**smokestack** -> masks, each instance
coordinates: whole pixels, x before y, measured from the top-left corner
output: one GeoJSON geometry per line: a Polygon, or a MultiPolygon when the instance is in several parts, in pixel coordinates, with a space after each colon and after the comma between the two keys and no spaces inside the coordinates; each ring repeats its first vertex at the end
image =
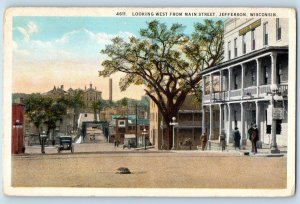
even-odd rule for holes
{"type": "Polygon", "coordinates": [[[109,100],[112,101],[112,78],[110,78],[109,81],[109,100]]]}

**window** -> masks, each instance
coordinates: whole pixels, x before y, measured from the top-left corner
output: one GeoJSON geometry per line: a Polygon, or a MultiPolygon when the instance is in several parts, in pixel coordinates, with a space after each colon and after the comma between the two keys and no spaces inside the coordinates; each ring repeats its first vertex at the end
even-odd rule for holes
{"type": "MultiPolygon", "coordinates": [[[[266,134],[271,134],[271,125],[267,125],[267,123],[266,124],[266,134]]],[[[265,110],[265,114],[266,120],[267,121],[267,117],[268,113],[267,115],[267,110],[265,110]]]]}
{"type": "Polygon", "coordinates": [[[245,35],[246,34],[242,35],[242,42],[243,54],[247,53],[246,52],[246,46],[245,35]]]}
{"type": "Polygon", "coordinates": [[[267,25],[268,23],[267,22],[263,24],[263,45],[268,45],[268,34],[267,25]]]}
{"type": "Polygon", "coordinates": [[[235,38],[234,41],[234,57],[237,57],[237,38],[235,38]]]}
{"type": "Polygon", "coordinates": [[[123,120],[119,120],[118,122],[118,126],[121,127],[125,127],[125,121],[123,120]]]}
{"type": "Polygon", "coordinates": [[[281,38],[281,26],[279,18],[276,18],[276,40],[280,40],[281,38]]]}
{"type": "Polygon", "coordinates": [[[230,61],[231,57],[231,41],[229,41],[228,44],[228,58],[230,61]]]}
{"type": "Polygon", "coordinates": [[[251,31],[251,45],[252,47],[251,46],[252,50],[255,50],[255,29],[254,29],[252,30],[251,31]]]}
{"type": "Polygon", "coordinates": [[[252,86],[255,86],[255,71],[253,69],[251,75],[252,86]]]}
{"type": "Polygon", "coordinates": [[[281,84],[282,82],[282,65],[280,62],[278,65],[278,83],[281,84]]]}
{"type": "Polygon", "coordinates": [[[85,117],[87,117],[87,114],[85,114],[85,117]]]}
{"type": "Polygon", "coordinates": [[[267,66],[264,66],[264,84],[268,84],[268,73],[267,66]]]}
{"type": "Polygon", "coordinates": [[[234,76],[234,89],[237,89],[238,88],[237,81],[237,77],[238,77],[236,73],[234,76]]]}
{"type": "Polygon", "coordinates": [[[255,125],[256,123],[256,110],[252,110],[251,113],[251,120],[255,125]]]}
{"type": "Polygon", "coordinates": [[[237,111],[234,111],[234,127],[237,127],[237,111]]]}

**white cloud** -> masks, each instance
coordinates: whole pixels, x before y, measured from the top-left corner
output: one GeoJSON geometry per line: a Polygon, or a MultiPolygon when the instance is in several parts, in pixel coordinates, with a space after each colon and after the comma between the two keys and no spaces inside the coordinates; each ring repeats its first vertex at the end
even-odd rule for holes
{"type": "Polygon", "coordinates": [[[30,39],[32,34],[38,32],[38,27],[34,22],[30,21],[30,23],[29,21],[26,28],[22,27],[18,27],[16,28],[23,36],[23,38],[25,41],[29,41],[30,39]]]}
{"type": "Polygon", "coordinates": [[[27,24],[28,29],[28,33],[31,33],[29,34],[34,33],[38,32],[38,28],[36,24],[31,21],[27,24]]]}
{"type": "MultiPolygon", "coordinates": [[[[99,52],[104,49],[105,45],[111,43],[111,39],[117,36],[127,38],[134,35],[134,34],[127,32],[120,32],[116,34],[109,34],[102,32],[93,32],[87,29],[83,28],[71,31],[66,33],[59,38],[54,39],[46,41],[36,40],[31,39],[30,35],[35,32],[38,32],[38,28],[34,26],[35,24],[31,23],[26,26],[30,29],[26,30],[20,26],[18,29],[23,35],[25,40],[16,47],[16,53],[20,54],[18,51],[22,49],[27,51],[27,54],[30,54],[31,58],[29,60],[28,57],[30,55],[26,55],[26,61],[30,60],[67,61],[95,61],[99,63],[99,61],[105,59],[105,56],[100,55],[99,52]]],[[[17,60],[22,60],[22,58],[19,54],[19,59],[17,60]]]]}

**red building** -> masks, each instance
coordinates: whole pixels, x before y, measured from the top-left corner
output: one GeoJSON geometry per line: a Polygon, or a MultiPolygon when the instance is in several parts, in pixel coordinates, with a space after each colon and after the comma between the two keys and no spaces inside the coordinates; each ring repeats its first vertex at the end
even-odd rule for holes
{"type": "Polygon", "coordinates": [[[24,153],[25,150],[24,143],[24,105],[22,104],[13,103],[12,108],[12,140],[11,153],[14,154],[24,153]]]}

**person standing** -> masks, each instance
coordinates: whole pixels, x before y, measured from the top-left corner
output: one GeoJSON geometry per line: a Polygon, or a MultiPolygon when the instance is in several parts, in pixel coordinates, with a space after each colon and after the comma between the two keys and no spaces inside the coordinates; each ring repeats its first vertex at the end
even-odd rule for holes
{"type": "Polygon", "coordinates": [[[226,132],[222,131],[220,136],[220,140],[221,150],[224,151],[226,147],[226,143],[225,139],[226,139],[225,133],[226,132]]]}
{"type": "Polygon", "coordinates": [[[200,137],[201,144],[201,148],[203,152],[204,151],[206,146],[207,140],[207,135],[205,131],[200,137]]]}
{"type": "Polygon", "coordinates": [[[234,136],[235,146],[235,150],[236,148],[240,149],[240,142],[241,136],[239,131],[237,127],[235,127],[234,132],[234,136]]]}
{"type": "Polygon", "coordinates": [[[259,138],[258,134],[258,130],[257,125],[254,125],[253,130],[251,137],[252,149],[252,151],[255,155],[257,152],[257,144],[256,144],[259,138]]]}
{"type": "Polygon", "coordinates": [[[252,134],[254,129],[253,127],[253,123],[251,123],[251,125],[249,129],[248,130],[248,139],[251,141],[252,134]]]}

